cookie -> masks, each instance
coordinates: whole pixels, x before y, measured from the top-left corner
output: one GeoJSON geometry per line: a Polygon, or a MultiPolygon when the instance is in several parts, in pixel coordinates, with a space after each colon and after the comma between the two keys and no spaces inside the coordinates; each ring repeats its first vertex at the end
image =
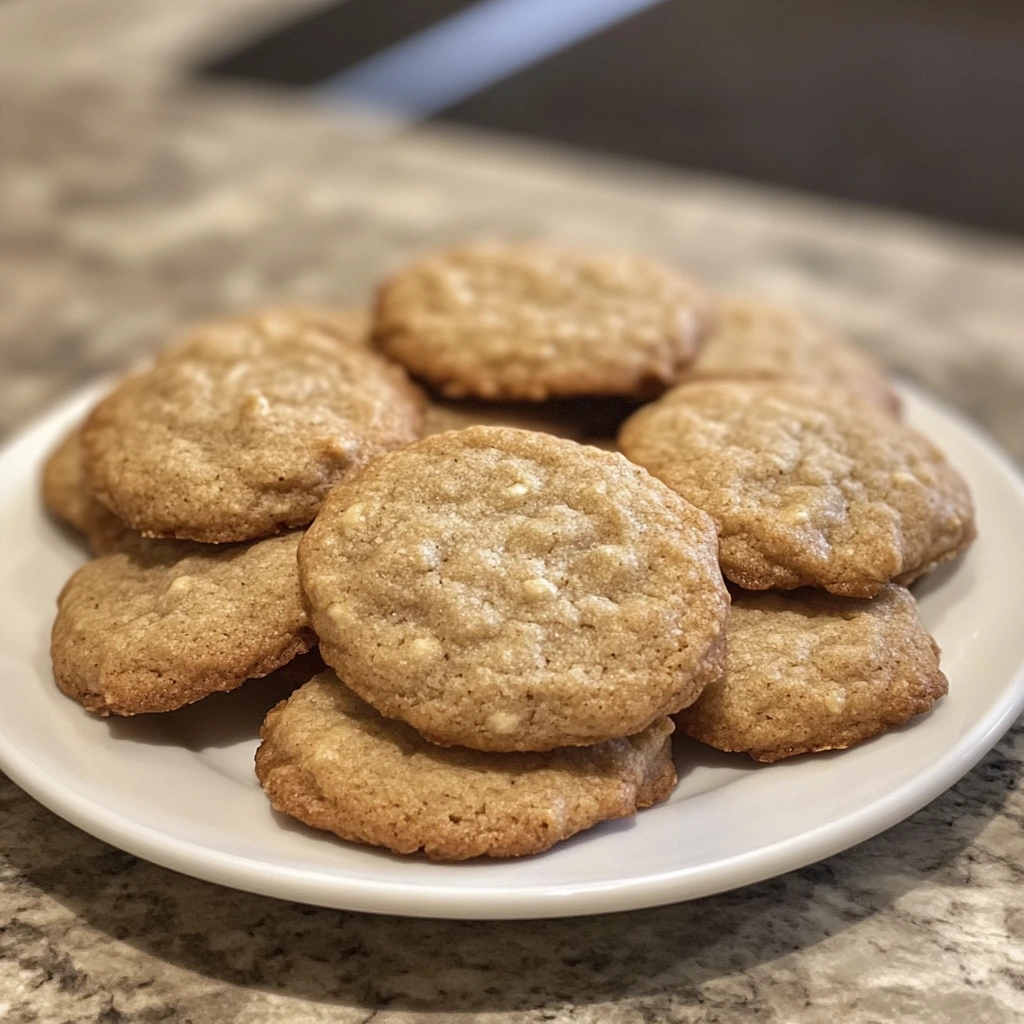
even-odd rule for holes
{"type": "Polygon", "coordinates": [[[797,311],[757,299],[730,295],[719,301],[717,323],[693,363],[682,373],[681,382],[705,379],[777,379],[845,389],[893,413],[899,413],[899,400],[881,369],[869,355],[845,343],[815,320],[797,311]]]}
{"type": "Polygon", "coordinates": [[[913,596],[903,587],[888,584],[872,601],[835,597],[813,589],[787,593],[735,593],[730,612],[726,669],[722,678],[709,684],[695,703],[676,716],[681,732],[724,751],[745,751],[759,761],[772,761],[807,752],[842,749],[905,724],[912,717],[927,711],[947,692],[947,680],[939,668],[939,649],[920,621],[913,596]]]}
{"type": "Polygon", "coordinates": [[[404,720],[433,742],[495,751],[538,750],[591,743],[640,731],[660,716],[686,707],[721,669],[728,597],[718,568],[716,535],[711,519],[621,456],[540,433],[493,427],[475,427],[430,438],[373,462],[358,478],[334,490],[300,545],[300,572],[325,661],[362,697],[386,715],[404,720]]]}
{"type": "Polygon", "coordinates": [[[876,406],[841,391],[790,383],[721,381],[680,385],[655,403],[641,409],[625,423],[618,439],[623,452],[715,519],[720,529],[720,562],[725,576],[746,589],[788,589],[809,585],[847,596],[872,597],[889,581],[907,583],[966,548],[974,537],[972,502],[965,483],[932,443],[876,406]]]}
{"type": "Polygon", "coordinates": [[[218,542],[246,540],[311,522],[330,487],[356,473],[373,458],[416,439],[422,413],[422,397],[401,371],[361,344],[338,344],[339,336],[297,315],[277,313],[222,321],[198,328],[157,359],[153,368],[127,380],[96,408],[82,430],[86,469],[95,495],[127,524],[147,536],[218,542]]]}
{"type": "Polygon", "coordinates": [[[693,358],[712,321],[713,303],[704,288],[670,268],[636,255],[579,252],[545,243],[493,243],[468,245],[429,255],[393,277],[380,290],[374,318],[374,338],[378,346],[449,397],[538,400],[556,396],[595,394],[645,396],[664,390],[693,358]]]}
{"type": "Polygon", "coordinates": [[[299,534],[293,533],[248,544],[217,547],[182,542],[133,539],[116,552],[87,563],[72,576],[59,597],[51,647],[55,679],[63,692],[91,711],[104,715],[170,711],[215,692],[235,689],[247,679],[265,675],[316,644],[301,598],[296,561],[299,534]]]}
{"type": "Polygon", "coordinates": [[[398,854],[422,852],[434,860],[457,861],[479,856],[506,857],[537,853],[604,820],[625,817],[670,795],[676,780],[671,754],[671,720],[661,716],[639,734],[583,748],[563,748],[544,753],[491,753],[433,746],[405,724],[384,718],[339,681],[332,671],[314,678],[270,712],[261,731],[262,742],[256,754],[256,772],[274,807],[316,828],[330,831],[347,840],[384,847],[398,854]]]}
{"type": "Polygon", "coordinates": [[[83,463],[80,427],[75,427],[52,452],[44,464],[42,479],[42,490],[44,505],[53,516],[85,536],[93,553],[98,555],[111,551],[127,533],[127,528],[109,509],[95,498],[88,486],[83,463]]]}

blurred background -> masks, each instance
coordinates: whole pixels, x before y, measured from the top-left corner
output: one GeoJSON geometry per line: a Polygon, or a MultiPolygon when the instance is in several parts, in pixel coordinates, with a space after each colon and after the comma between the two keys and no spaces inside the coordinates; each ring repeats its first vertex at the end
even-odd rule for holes
{"type": "Polygon", "coordinates": [[[429,118],[464,124],[914,211],[1000,231],[1024,233],[1024,3],[1017,0],[579,0],[339,0],[267,10],[201,60],[196,75],[298,90],[318,102],[366,106],[385,116],[395,130],[429,118]]]}
{"type": "Polygon", "coordinates": [[[334,0],[0,0],[0,434],[87,380],[118,370],[189,323],[226,312],[281,302],[366,304],[381,278],[427,248],[483,234],[550,238],[585,247],[632,248],[688,269],[719,288],[773,296],[819,317],[897,371],[955,402],[1024,459],[1024,51],[1024,0],[334,0]]]}

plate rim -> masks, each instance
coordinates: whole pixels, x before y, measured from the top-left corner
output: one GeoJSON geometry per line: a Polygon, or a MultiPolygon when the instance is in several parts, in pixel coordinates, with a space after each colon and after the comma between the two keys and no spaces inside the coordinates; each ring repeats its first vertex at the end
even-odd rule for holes
{"type": "MultiPolygon", "coordinates": [[[[790,838],[705,865],[647,875],[573,884],[531,885],[528,892],[513,884],[481,885],[459,891],[428,882],[378,881],[330,875],[330,889],[324,890],[325,875],[314,869],[260,862],[162,832],[84,799],[18,749],[0,729],[0,769],[23,791],[66,821],[110,845],[158,865],[201,880],[252,893],[337,909],[436,919],[529,919],[581,916],[645,908],[696,899],[763,881],[818,861],[872,838],[921,809],[961,779],[998,743],[1024,709],[1024,645],[1016,669],[1007,682],[1005,695],[991,706],[941,759],[838,822],[827,822],[790,838]]],[[[1024,478],[1012,460],[991,437],[959,411],[925,390],[902,381],[897,386],[902,395],[950,420],[987,457],[1024,507],[1024,478]]],[[[36,432],[58,420],[69,423],[109,382],[104,378],[72,393],[21,429],[0,447],[0,458],[13,457],[22,445],[33,449],[36,432]]]]}

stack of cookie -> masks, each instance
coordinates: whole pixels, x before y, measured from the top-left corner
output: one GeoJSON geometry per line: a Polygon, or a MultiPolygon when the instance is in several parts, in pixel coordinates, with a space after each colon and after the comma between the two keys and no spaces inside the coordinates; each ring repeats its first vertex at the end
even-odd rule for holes
{"type": "MultiPolygon", "coordinates": [[[[617,449],[713,518],[720,537],[720,563],[732,591],[727,670],[675,719],[682,730],[705,743],[770,761],[800,753],[843,748],[897,726],[929,708],[947,691],[936,646],[919,619],[906,585],[968,547],[975,534],[971,498],[962,479],[928,440],[899,421],[900,400],[872,359],[796,311],[755,299],[727,295],[717,300],[668,269],[623,256],[590,258],[542,246],[472,246],[428,257],[382,287],[375,324],[378,343],[434,390],[457,398],[534,400],[549,422],[524,421],[518,409],[503,422],[563,433],[551,396],[575,396],[573,424],[587,423],[603,394],[639,401],[661,391],[661,398],[630,415],[618,433],[617,449]]],[[[510,407],[491,401],[486,422],[499,423],[510,407]]],[[[591,432],[566,436],[603,445],[591,432]]],[[[441,422],[452,421],[450,401],[441,422]]]]}
{"type": "Polygon", "coordinates": [[[326,665],[268,715],[256,761],[257,773],[275,808],[348,839],[443,859],[526,854],[667,797],[675,783],[670,736],[674,726],[704,742],[765,760],[849,745],[906,722],[946,692],[937,652],[904,585],[966,547],[974,534],[970,498],[962,481],[929,442],[898,421],[898,401],[874,364],[799,315],[751,300],[719,299],[674,270],[637,257],[582,254],[549,245],[491,243],[431,255],[382,285],[369,331],[358,315],[288,309],[198,327],[117,388],[49,460],[43,490],[50,510],[85,533],[98,557],[78,571],[61,594],[53,636],[54,675],[63,691],[99,715],[167,711],[277,669],[317,644],[326,665]]]}
{"type": "Polygon", "coordinates": [[[51,457],[44,473],[44,497],[55,514],[84,532],[98,557],[76,573],[62,591],[52,639],[53,672],[61,689],[91,711],[126,715],[171,710],[275,670],[316,643],[302,598],[296,563],[299,533],[286,531],[309,524],[329,490],[382,454],[416,440],[422,416],[423,397],[400,369],[368,349],[353,317],[287,310],[217,322],[198,328],[159,355],[152,366],[121,383],[51,457]]]}

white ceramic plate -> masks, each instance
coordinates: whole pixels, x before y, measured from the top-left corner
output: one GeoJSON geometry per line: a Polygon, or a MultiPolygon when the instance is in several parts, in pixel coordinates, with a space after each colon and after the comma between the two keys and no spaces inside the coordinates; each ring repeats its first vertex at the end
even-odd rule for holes
{"type": "Polygon", "coordinates": [[[172,714],[114,721],[95,719],[59,693],[52,680],[47,644],[57,592],[84,555],[82,548],[47,520],[37,499],[39,467],[46,453],[95,398],[95,388],[62,406],[0,453],[0,538],[0,766],[18,785],[65,819],[124,850],[187,874],[240,889],[332,907],[406,915],[470,918],[517,918],[586,914],[650,906],[699,897],[785,872],[845,849],[905,818],[953,784],[991,748],[1024,706],[1024,633],[1019,622],[1024,599],[1024,492],[1010,463],[975,429],[922,395],[906,392],[907,418],[941,445],[971,484],[979,511],[980,538],[966,558],[937,572],[918,589],[923,617],[942,648],[951,692],[933,713],[900,730],[847,752],[804,757],[766,767],[687,742],[679,745],[680,783],[671,800],[630,820],[597,827],[540,856],[510,861],[440,865],[355,846],[303,827],[272,812],[253,776],[252,763],[262,713],[279,697],[272,684],[256,682],[172,714]]]}

